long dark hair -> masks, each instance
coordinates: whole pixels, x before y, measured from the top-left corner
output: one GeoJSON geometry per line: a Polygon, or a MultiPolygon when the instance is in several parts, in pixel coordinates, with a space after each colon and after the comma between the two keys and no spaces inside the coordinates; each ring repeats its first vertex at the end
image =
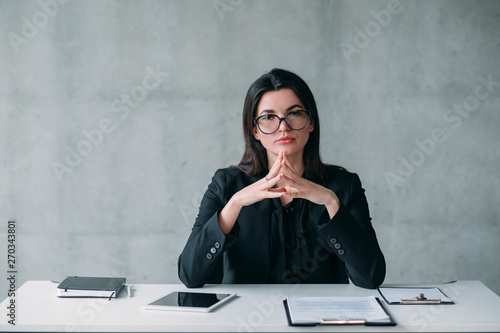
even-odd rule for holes
{"type": "Polygon", "coordinates": [[[303,159],[305,168],[304,177],[311,179],[323,179],[325,168],[320,156],[320,124],[316,105],[314,97],[310,89],[303,79],[291,72],[281,69],[276,68],[263,75],[251,84],[246,95],[243,110],[243,131],[245,143],[245,150],[241,160],[237,167],[249,175],[262,175],[268,172],[268,163],[266,150],[260,141],[256,140],[253,134],[254,124],[253,120],[256,114],[258,105],[263,94],[269,91],[276,91],[286,87],[293,90],[306,109],[310,111],[314,125],[314,129],[310,134],[304,149],[303,159]]]}

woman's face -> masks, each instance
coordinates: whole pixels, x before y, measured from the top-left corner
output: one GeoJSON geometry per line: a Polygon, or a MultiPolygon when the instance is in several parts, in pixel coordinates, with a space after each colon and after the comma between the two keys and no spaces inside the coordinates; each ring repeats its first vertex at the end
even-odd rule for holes
{"type": "MultiPolygon", "coordinates": [[[[302,158],[304,149],[309,137],[309,133],[314,130],[314,125],[311,117],[306,126],[300,130],[293,130],[289,128],[285,121],[282,121],[277,131],[271,134],[265,134],[260,131],[258,126],[254,126],[253,134],[256,139],[259,140],[267,151],[268,159],[275,159],[278,154],[283,150],[290,157],[298,157],[302,158]]],[[[264,115],[275,115],[281,118],[285,117],[290,113],[294,113],[299,110],[305,110],[303,103],[291,89],[287,88],[283,88],[276,91],[270,91],[263,94],[258,105],[256,117],[264,115]]]]}

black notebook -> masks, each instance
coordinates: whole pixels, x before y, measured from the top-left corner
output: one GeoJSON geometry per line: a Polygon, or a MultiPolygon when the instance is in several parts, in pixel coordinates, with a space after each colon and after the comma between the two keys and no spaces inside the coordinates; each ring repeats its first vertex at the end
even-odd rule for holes
{"type": "Polygon", "coordinates": [[[126,279],[122,277],[115,278],[113,277],[89,277],[69,276],[57,286],[57,297],[80,297],[103,298],[116,298],[125,285],[126,279]]]}

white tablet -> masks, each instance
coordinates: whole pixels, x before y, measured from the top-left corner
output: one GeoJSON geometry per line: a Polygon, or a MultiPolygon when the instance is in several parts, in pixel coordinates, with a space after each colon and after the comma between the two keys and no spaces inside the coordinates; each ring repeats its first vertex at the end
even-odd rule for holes
{"type": "Polygon", "coordinates": [[[143,309],[152,310],[165,310],[184,311],[205,312],[209,312],[217,308],[226,303],[230,300],[236,297],[236,294],[218,293],[185,292],[173,292],[166,295],[147,304],[142,306],[143,309]]]}

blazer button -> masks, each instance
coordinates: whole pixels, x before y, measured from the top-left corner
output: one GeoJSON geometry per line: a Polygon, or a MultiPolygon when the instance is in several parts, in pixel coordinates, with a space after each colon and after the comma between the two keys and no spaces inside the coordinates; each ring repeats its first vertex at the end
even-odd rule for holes
{"type": "Polygon", "coordinates": [[[219,249],[220,247],[220,243],[219,242],[215,242],[215,244],[214,244],[216,249],[219,249]]]}
{"type": "Polygon", "coordinates": [[[339,248],[340,250],[341,246],[339,243],[335,243],[337,244],[334,244],[334,248],[338,250],[339,248]]]}
{"type": "Polygon", "coordinates": [[[210,250],[211,253],[214,254],[217,252],[216,248],[214,247],[213,246],[210,250]]]}
{"type": "Polygon", "coordinates": [[[212,254],[211,253],[207,253],[206,256],[208,260],[209,258],[209,260],[213,258],[212,254]]]}
{"type": "Polygon", "coordinates": [[[331,238],[330,241],[330,243],[335,244],[337,242],[336,238],[331,238]]]}
{"type": "Polygon", "coordinates": [[[346,252],[342,249],[339,249],[338,252],[339,255],[342,255],[346,252]]]}

